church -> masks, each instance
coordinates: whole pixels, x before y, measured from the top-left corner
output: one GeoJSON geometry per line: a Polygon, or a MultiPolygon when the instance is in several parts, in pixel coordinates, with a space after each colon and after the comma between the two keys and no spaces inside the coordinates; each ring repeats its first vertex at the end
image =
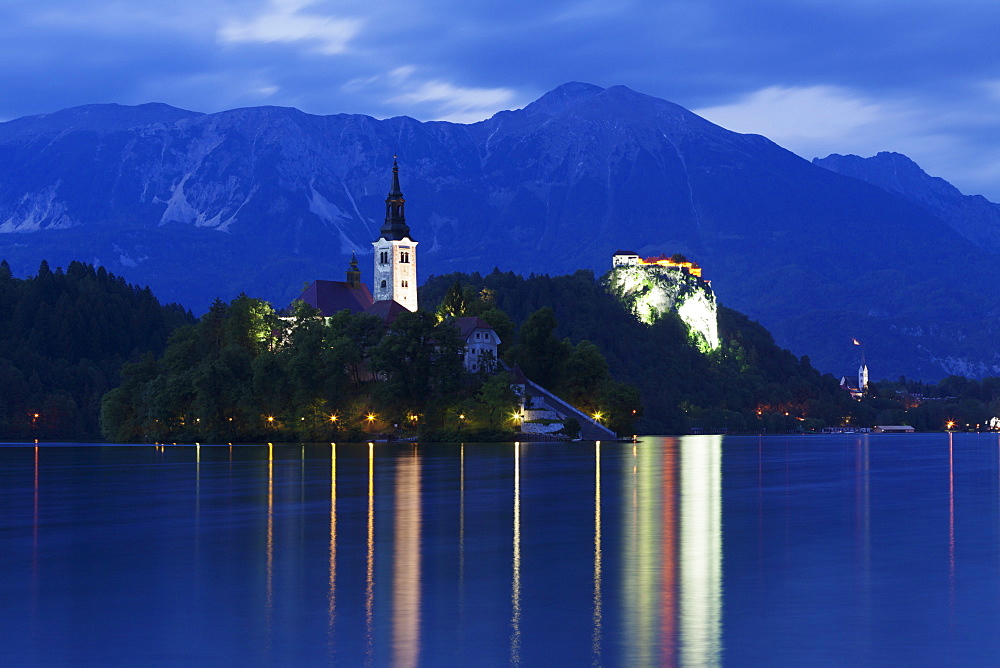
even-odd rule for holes
{"type": "Polygon", "coordinates": [[[387,325],[391,325],[403,310],[416,311],[418,307],[417,286],[417,242],[412,239],[405,218],[405,200],[400,188],[398,163],[394,158],[391,189],[386,200],[386,214],[379,238],[374,241],[374,295],[362,281],[356,258],[353,254],[346,276],[346,281],[315,280],[298,298],[319,310],[321,316],[328,317],[344,309],[357,313],[364,312],[379,316],[387,325]]]}
{"type": "MultiPolygon", "coordinates": [[[[417,242],[413,239],[405,218],[405,200],[400,188],[398,162],[394,158],[391,188],[386,199],[385,219],[378,238],[374,242],[373,291],[361,281],[361,273],[354,253],[346,274],[346,281],[315,280],[298,298],[317,309],[322,317],[327,318],[343,310],[376,315],[389,327],[403,311],[416,311],[418,307],[417,282],[417,242]]],[[[478,371],[483,359],[491,357],[496,360],[500,338],[491,326],[478,318],[460,318],[456,323],[466,347],[464,362],[466,369],[472,372],[478,371]]]]}

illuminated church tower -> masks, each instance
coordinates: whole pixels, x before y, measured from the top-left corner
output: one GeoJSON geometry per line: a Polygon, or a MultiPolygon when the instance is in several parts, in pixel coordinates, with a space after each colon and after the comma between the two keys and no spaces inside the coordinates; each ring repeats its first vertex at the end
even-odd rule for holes
{"type": "Polygon", "coordinates": [[[867,390],[869,379],[869,374],[867,366],[864,360],[862,360],[862,364],[859,368],[858,377],[858,388],[861,392],[865,392],[867,390]]]}
{"type": "Polygon", "coordinates": [[[400,190],[398,174],[398,164],[394,158],[392,188],[386,200],[386,216],[378,239],[373,242],[374,254],[373,292],[375,301],[393,300],[412,312],[417,310],[416,242],[410,238],[410,231],[405,221],[404,209],[405,201],[400,190]]]}

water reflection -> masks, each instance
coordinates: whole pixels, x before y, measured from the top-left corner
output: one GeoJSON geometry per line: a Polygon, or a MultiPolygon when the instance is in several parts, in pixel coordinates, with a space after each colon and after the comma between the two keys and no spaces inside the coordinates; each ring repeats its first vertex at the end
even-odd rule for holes
{"type": "Polygon", "coordinates": [[[337,463],[337,452],[335,443],[331,443],[330,453],[330,490],[329,549],[328,605],[328,626],[327,631],[331,662],[333,657],[334,641],[334,633],[336,618],[336,572],[337,550],[337,473],[336,469],[337,463]]]}
{"type": "Polygon", "coordinates": [[[266,568],[265,619],[266,647],[269,654],[272,632],[273,600],[273,569],[274,547],[274,495],[273,472],[273,444],[268,444],[268,474],[267,507],[266,552],[266,568]]]}
{"type": "Polygon", "coordinates": [[[722,578],[722,525],[721,482],[722,436],[684,437],[681,441],[680,461],[681,465],[680,532],[681,540],[680,563],[680,662],[685,665],[718,665],[721,656],[722,578]]]}
{"type": "Polygon", "coordinates": [[[661,543],[661,552],[660,621],[661,654],[664,665],[672,665],[676,663],[677,649],[676,645],[677,627],[677,494],[677,452],[676,443],[672,438],[670,445],[663,450],[663,463],[660,476],[661,484],[660,496],[662,500],[661,519],[662,532],[661,543]]]}
{"type": "Polygon", "coordinates": [[[393,666],[416,666],[420,657],[421,607],[421,464],[417,449],[415,447],[411,456],[398,460],[395,488],[392,619],[392,634],[393,666]]]}
{"type": "Polygon", "coordinates": [[[39,446],[35,444],[34,451],[33,501],[32,540],[31,592],[31,616],[33,624],[37,614],[38,590],[39,530],[39,446]]]}
{"type": "Polygon", "coordinates": [[[374,567],[375,545],[374,500],[374,444],[369,442],[368,475],[368,495],[367,538],[366,580],[365,599],[365,665],[372,666],[374,647],[374,567]]]}
{"type": "Polygon", "coordinates": [[[458,582],[459,610],[458,618],[463,621],[465,617],[465,444],[460,445],[460,469],[459,488],[460,492],[459,505],[459,559],[458,582]]]}
{"type": "Polygon", "coordinates": [[[865,620],[867,627],[870,620],[871,604],[871,504],[870,479],[870,443],[868,434],[857,437],[855,446],[855,543],[857,547],[858,559],[857,569],[860,592],[860,608],[857,615],[865,620]]]}
{"type": "Polygon", "coordinates": [[[623,560],[624,571],[623,604],[626,628],[629,636],[628,643],[634,654],[630,658],[635,665],[655,665],[656,661],[652,653],[657,645],[654,631],[659,614],[655,593],[658,589],[656,580],[661,557],[659,553],[660,517],[656,480],[663,450],[676,447],[675,439],[664,439],[662,450],[644,441],[643,447],[633,446],[631,474],[626,483],[631,502],[625,508],[623,548],[625,552],[623,560]]]}
{"type": "Polygon", "coordinates": [[[591,651],[592,666],[601,666],[603,605],[602,596],[602,556],[601,533],[601,445],[600,441],[595,441],[595,475],[594,494],[595,498],[594,521],[594,564],[593,625],[591,651]]]}
{"type": "Polygon", "coordinates": [[[954,473],[953,440],[954,434],[949,432],[948,454],[949,468],[948,474],[949,486],[949,507],[948,511],[949,525],[948,551],[949,557],[949,601],[952,614],[955,606],[955,506],[954,473]]]}
{"type": "Polygon", "coordinates": [[[512,570],[511,603],[512,612],[511,616],[510,659],[512,665],[520,665],[521,637],[521,573],[520,500],[520,443],[515,443],[514,450],[514,484],[512,570]]]}
{"type": "Polygon", "coordinates": [[[639,665],[715,665],[721,661],[722,601],[722,464],[721,435],[648,440],[635,451],[629,484],[632,503],[626,509],[623,546],[623,610],[631,653],[629,662],[639,665]]]}
{"type": "Polygon", "coordinates": [[[311,665],[690,665],[831,664],[975,665],[1000,651],[994,632],[1000,615],[1000,525],[1000,438],[961,434],[953,435],[726,438],[710,437],[648,438],[638,443],[413,445],[345,444],[215,447],[179,447],[0,446],[0,585],[8,595],[0,609],[0,665],[31,665],[176,663],[180,652],[192,663],[311,665]]]}

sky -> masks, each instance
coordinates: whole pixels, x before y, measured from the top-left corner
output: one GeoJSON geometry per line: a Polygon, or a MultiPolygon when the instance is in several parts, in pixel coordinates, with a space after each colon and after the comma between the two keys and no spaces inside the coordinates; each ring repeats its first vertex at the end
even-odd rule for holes
{"type": "Polygon", "coordinates": [[[619,85],[675,102],[733,131],[762,134],[807,159],[832,153],[871,155],[884,150],[906,153],[932,175],[943,177],[965,192],[1000,201],[1000,2],[985,0],[548,0],[140,0],[0,0],[0,121],[84,104],[161,102],[202,113],[258,105],[292,106],[311,114],[358,113],[381,118],[405,115],[421,120],[478,121],[500,110],[519,108],[566,81],[581,81],[603,86],[619,85]]]}

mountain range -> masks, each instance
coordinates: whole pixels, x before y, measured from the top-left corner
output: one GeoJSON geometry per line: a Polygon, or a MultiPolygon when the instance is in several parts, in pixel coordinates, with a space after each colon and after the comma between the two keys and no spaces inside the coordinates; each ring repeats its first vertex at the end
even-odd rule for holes
{"type": "Polygon", "coordinates": [[[873,378],[908,376],[931,381],[951,373],[979,376],[1000,374],[1000,355],[994,342],[1000,320],[995,253],[1000,249],[997,206],[980,197],[967,198],[943,180],[929,177],[903,155],[833,156],[810,163],[761,136],[732,133],[672,103],[620,87],[568,83],[524,107],[469,125],[343,114],[317,117],[290,108],[258,107],[203,115],[162,105],[93,105],[0,123],[0,254],[18,275],[33,274],[42,258],[62,267],[75,259],[102,265],[131,281],[150,285],[159,297],[202,312],[215,297],[228,300],[242,291],[284,306],[315,278],[342,280],[353,252],[370,281],[371,245],[381,225],[394,155],[398,156],[409,225],[418,243],[420,277],[455,271],[513,270],[520,273],[568,273],[584,267],[603,275],[615,250],[628,249],[643,255],[683,253],[699,262],[722,304],[749,314],[771,330],[779,343],[833,374],[855,373],[860,356],[851,339],[861,339],[873,378]]]}

